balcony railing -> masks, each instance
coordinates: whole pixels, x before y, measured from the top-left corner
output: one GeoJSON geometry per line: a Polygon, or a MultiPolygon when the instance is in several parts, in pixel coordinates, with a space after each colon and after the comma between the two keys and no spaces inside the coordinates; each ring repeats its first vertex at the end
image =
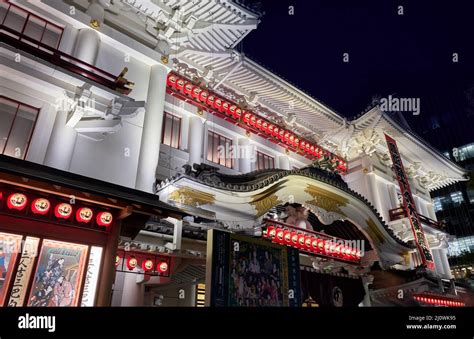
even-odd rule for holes
{"type": "Polygon", "coordinates": [[[131,91],[134,84],[126,80],[124,76],[128,70],[126,67],[118,76],[109,73],[63,52],[58,49],[62,36],[63,28],[40,17],[18,6],[4,0],[0,0],[0,33],[1,41],[30,54],[67,70],[123,94],[128,95],[131,91]]]}
{"type": "MultiPolygon", "coordinates": [[[[401,207],[389,210],[389,215],[390,221],[393,221],[401,219],[406,218],[408,217],[406,212],[404,208],[402,207],[401,207]]],[[[420,221],[423,223],[435,228],[441,229],[441,230],[445,228],[446,224],[442,221],[436,221],[420,214],[419,215],[420,221]]]]}
{"type": "MultiPolygon", "coordinates": [[[[270,240],[274,243],[296,248],[301,251],[311,254],[324,257],[328,257],[336,260],[354,263],[359,263],[361,258],[362,253],[361,249],[354,246],[354,240],[348,240],[339,238],[326,234],[304,229],[270,219],[265,219],[265,225],[263,228],[263,238],[270,240]]],[[[356,245],[360,243],[356,241],[356,245]]]]}

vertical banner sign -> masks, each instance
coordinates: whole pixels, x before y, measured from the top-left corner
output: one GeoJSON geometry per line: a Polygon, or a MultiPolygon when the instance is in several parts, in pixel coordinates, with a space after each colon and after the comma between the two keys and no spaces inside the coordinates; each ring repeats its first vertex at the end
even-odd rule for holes
{"type": "Polygon", "coordinates": [[[434,269],[434,264],[433,257],[425,237],[419,216],[417,212],[408,179],[402,163],[401,157],[395,140],[385,134],[386,140],[389,150],[399,185],[405,211],[409,219],[417,246],[421,256],[423,264],[430,269],[434,269]]]}

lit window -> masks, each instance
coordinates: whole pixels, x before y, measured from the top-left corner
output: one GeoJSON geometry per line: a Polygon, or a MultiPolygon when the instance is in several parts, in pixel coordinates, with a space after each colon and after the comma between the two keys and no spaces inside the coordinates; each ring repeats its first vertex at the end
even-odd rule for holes
{"type": "Polygon", "coordinates": [[[461,192],[459,191],[455,192],[450,194],[452,202],[456,205],[460,205],[463,201],[463,197],[461,192]]]}
{"type": "Polygon", "coordinates": [[[257,151],[257,168],[258,170],[269,169],[274,169],[274,158],[263,153],[257,151]]]}
{"type": "Polygon", "coordinates": [[[232,156],[232,140],[213,132],[208,131],[207,156],[207,160],[220,165],[230,168],[234,168],[234,160],[232,156]]]}
{"type": "Polygon", "coordinates": [[[7,98],[0,95],[0,153],[6,155],[22,159],[26,157],[38,115],[39,109],[7,98]]]}
{"type": "Polygon", "coordinates": [[[438,197],[437,197],[433,199],[433,207],[435,212],[438,212],[443,210],[440,198],[438,197]]]}
{"type": "Polygon", "coordinates": [[[181,120],[182,119],[171,114],[165,112],[163,124],[162,143],[164,144],[178,149],[180,146],[181,120]]]}

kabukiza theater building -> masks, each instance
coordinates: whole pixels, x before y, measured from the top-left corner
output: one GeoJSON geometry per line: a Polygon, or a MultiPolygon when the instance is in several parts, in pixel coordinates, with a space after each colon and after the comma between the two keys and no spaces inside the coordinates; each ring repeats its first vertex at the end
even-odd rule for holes
{"type": "Polygon", "coordinates": [[[378,104],[350,121],[233,48],[258,26],[261,15],[240,1],[222,0],[121,0],[109,1],[66,0],[0,1],[0,20],[0,305],[5,307],[26,306],[338,306],[464,306],[457,294],[447,258],[448,235],[434,213],[430,191],[466,179],[466,172],[436,151],[378,104]]]}

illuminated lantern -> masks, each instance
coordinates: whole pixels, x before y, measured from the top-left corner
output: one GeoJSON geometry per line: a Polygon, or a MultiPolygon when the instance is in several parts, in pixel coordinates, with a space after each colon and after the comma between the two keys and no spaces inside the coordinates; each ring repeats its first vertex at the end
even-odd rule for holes
{"type": "Polygon", "coordinates": [[[248,112],[244,112],[243,117],[243,122],[247,124],[250,124],[250,121],[252,114],[248,112]]]}
{"type": "Polygon", "coordinates": [[[274,227],[269,227],[268,233],[268,237],[272,240],[276,237],[276,228],[274,227]]]}
{"type": "Polygon", "coordinates": [[[117,255],[116,254],[115,263],[116,268],[119,264],[121,259],[119,255],[117,255]]]}
{"type": "Polygon", "coordinates": [[[264,238],[270,238],[270,232],[275,229],[273,226],[268,226],[264,231],[263,229],[262,236],[264,238]]]}
{"type": "Polygon", "coordinates": [[[299,145],[302,150],[306,149],[305,148],[306,142],[305,141],[301,141],[299,145]]]}
{"type": "Polygon", "coordinates": [[[292,241],[292,246],[296,248],[298,247],[298,242],[299,234],[295,232],[293,232],[292,234],[291,241],[292,239],[291,243],[292,241]]]}
{"type": "Polygon", "coordinates": [[[251,126],[256,127],[256,121],[257,119],[255,115],[252,115],[250,118],[250,124],[251,126]]]}
{"type": "Polygon", "coordinates": [[[138,261],[134,256],[130,256],[127,261],[127,265],[126,263],[128,269],[131,270],[132,270],[137,267],[138,263],[138,261]]]}
{"type": "Polygon", "coordinates": [[[185,83],[186,82],[182,79],[178,79],[176,82],[176,89],[180,91],[182,91],[184,87],[185,83]]]}
{"type": "Polygon", "coordinates": [[[292,234],[293,233],[287,230],[285,230],[284,235],[284,244],[288,246],[291,246],[292,244],[291,240],[292,234]]]}
{"type": "Polygon", "coordinates": [[[81,207],[83,208],[79,208],[76,213],[76,219],[77,221],[82,223],[86,223],[90,222],[93,216],[93,213],[91,209],[86,207],[81,207]]]}
{"type": "Polygon", "coordinates": [[[288,131],[287,130],[284,134],[283,139],[285,143],[289,144],[290,132],[288,131]]]}
{"type": "Polygon", "coordinates": [[[279,134],[279,128],[276,126],[274,126],[272,134],[275,138],[277,138],[279,134]]]}
{"type": "Polygon", "coordinates": [[[318,252],[318,240],[317,238],[313,238],[311,244],[311,250],[316,253],[318,252]]]}
{"type": "Polygon", "coordinates": [[[305,236],[304,234],[300,234],[298,237],[298,247],[299,249],[303,249],[304,251],[305,247],[305,236]]]}
{"type": "Polygon", "coordinates": [[[172,74],[170,74],[167,79],[167,86],[170,87],[174,88],[176,85],[176,84],[178,77],[176,75],[172,74]]]}
{"type": "Polygon", "coordinates": [[[262,119],[257,119],[256,124],[256,128],[260,130],[262,130],[262,119]]]}
{"type": "Polygon", "coordinates": [[[213,107],[214,107],[214,103],[216,99],[214,95],[210,95],[207,97],[207,101],[206,102],[208,106],[213,107]]]}
{"type": "Polygon", "coordinates": [[[310,251],[312,247],[312,243],[313,237],[309,236],[306,236],[305,239],[305,249],[309,251],[310,251]]]}
{"type": "Polygon", "coordinates": [[[238,108],[236,108],[235,113],[234,111],[233,117],[238,120],[239,119],[241,118],[242,114],[242,109],[238,108]]]}
{"type": "Polygon", "coordinates": [[[326,245],[324,240],[320,239],[318,241],[318,252],[320,253],[324,253],[325,251],[325,249],[326,245]]]}
{"type": "Polygon", "coordinates": [[[231,105],[228,110],[227,113],[229,115],[235,118],[235,112],[237,108],[237,106],[235,105],[231,105]]]}
{"type": "Polygon", "coordinates": [[[25,195],[21,193],[14,193],[9,196],[7,201],[7,205],[9,209],[23,210],[26,207],[28,199],[27,199],[26,195],[25,195]]]}
{"type": "Polygon", "coordinates": [[[111,213],[109,212],[103,211],[98,214],[96,218],[96,222],[98,225],[107,227],[111,225],[112,223],[113,217],[111,213]]]}
{"type": "Polygon", "coordinates": [[[157,271],[160,273],[166,273],[168,271],[169,267],[168,263],[164,261],[162,261],[157,264],[157,271]]]}
{"type": "Polygon", "coordinates": [[[270,124],[269,124],[267,128],[267,134],[271,136],[273,135],[273,131],[275,127],[274,125],[270,124]]]}
{"type": "Polygon", "coordinates": [[[334,256],[339,257],[341,257],[341,245],[339,244],[335,244],[334,247],[334,256]]]}
{"type": "Polygon", "coordinates": [[[314,145],[311,145],[310,148],[310,152],[313,156],[315,153],[315,149],[314,145]]]}
{"type": "Polygon", "coordinates": [[[280,129],[278,137],[279,140],[284,141],[285,130],[284,129],[280,129]]]}
{"type": "Polygon", "coordinates": [[[228,102],[224,101],[223,101],[220,111],[225,113],[228,114],[229,114],[229,109],[231,105],[228,102]]]}
{"type": "Polygon", "coordinates": [[[202,91],[202,89],[200,87],[196,86],[192,91],[192,97],[197,100],[199,100],[200,94],[202,91]]]}
{"type": "Polygon", "coordinates": [[[191,95],[192,92],[194,87],[192,83],[186,82],[184,86],[184,94],[189,95],[191,95]]]}
{"type": "Polygon", "coordinates": [[[261,128],[263,132],[268,133],[268,124],[269,126],[268,122],[264,121],[262,122],[262,126],[261,128]]]}
{"type": "Polygon", "coordinates": [[[34,214],[37,214],[44,215],[48,213],[50,209],[51,204],[50,203],[47,199],[43,198],[39,198],[37,199],[36,199],[32,202],[31,209],[34,214]]]}
{"type": "Polygon", "coordinates": [[[208,94],[209,93],[203,90],[200,94],[199,97],[199,101],[205,103],[207,103],[208,94]]]}
{"type": "Polygon", "coordinates": [[[311,144],[309,143],[307,143],[305,149],[306,153],[310,153],[310,148],[311,144]]]}
{"type": "Polygon", "coordinates": [[[300,142],[299,138],[295,137],[294,142],[294,146],[297,147],[299,146],[299,142],[300,142]]]}
{"type": "Polygon", "coordinates": [[[289,137],[289,144],[293,146],[295,146],[294,141],[295,137],[292,133],[289,137]]]}
{"type": "Polygon", "coordinates": [[[153,270],[154,266],[154,264],[153,260],[149,259],[147,259],[142,262],[142,268],[145,272],[149,272],[153,270]]]}
{"type": "Polygon", "coordinates": [[[285,230],[283,229],[278,228],[276,233],[275,242],[280,243],[278,244],[283,244],[284,242],[284,234],[285,230]]]}
{"type": "Polygon", "coordinates": [[[222,99],[216,97],[214,103],[214,108],[220,111],[222,110],[222,106],[223,102],[222,99]]]}
{"type": "Polygon", "coordinates": [[[55,206],[54,214],[55,212],[55,217],[59,219],[67,219],[71,217],[72,213],[72,206],[69,204],[65,203],[61,203],[55,206]]]}

